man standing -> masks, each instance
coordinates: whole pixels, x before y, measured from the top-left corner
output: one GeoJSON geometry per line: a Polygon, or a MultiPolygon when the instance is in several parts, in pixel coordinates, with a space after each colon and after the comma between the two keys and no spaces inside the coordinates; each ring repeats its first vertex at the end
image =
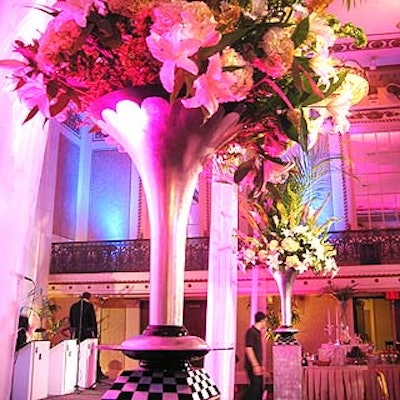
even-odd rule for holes
{"type": "MultiPolygon", "coordinates": [[[[71,337],[73,339],[78,339],[79,343],[88,338],[98,338],[98,332],[96,316],[94,307],[92,303],[90,303],[91,294],[85,291],[82,295],[80,300],[72,305],[70,309],[70,316],[69,314],[71,337]]],[[[108,377],[101,370],[99,354],[97,356],[97,369],[96,373],[97,377],[97,382],[108,377]]]]}
{"type": "Polygon", "coordinates": [[[249,381],[249,387],[243,400],[262,400],[263,384],[262,348],[261,341],[261,330],[266,327],[266,314],[260,311],[255,314],[255,323],[246,331],[245,342],[245,367],[249,381]]]}
{"type": "Polygon", "coordinates": [[[70,313],[69,318],[70,322],[71,336],[74,340],[76,338],[80,342],[86,339],[91,338],[96,338],[98,334],[96,316],[93,304],[90,303],[91,294],[88,292],[84,292],[81,297],[80,301],[73,304],[70,309],[70,313]]]}

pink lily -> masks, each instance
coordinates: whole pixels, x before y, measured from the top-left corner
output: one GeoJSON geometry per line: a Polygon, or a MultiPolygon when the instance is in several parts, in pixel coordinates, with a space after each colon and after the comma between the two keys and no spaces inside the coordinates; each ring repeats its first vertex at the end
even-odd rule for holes
{"type": "Polygon", "coordinates": [[[221,103],[237,100],[231,89],[237,81],[237,79],[233,73],[227,72],[223,72],[222,67],[221,59],[219,54],[216,54],[209,58],[209,64],[206,73],[202,75],[194,81],[195,96],[191,98],[182,100],[185,107],[190,108],[196,108],[202,106],[206,108],[210,117],[217,112],[219,105],[221,103]]]}
{"type": "Polygon", "coordinates": [[[175,78],[175,68],[180,68],[189,72],[194,75],[198,75],[198,67],[196,63],[189,58],[195,54],[200,48],[201,42],[196,39],[182,39],[178,28],[162,35],[152,32],[151,35],[146,38],[146,42],[150,51],[155,58],[163,63],[160,72],[160,79],[163,86],[169,93],[173,93],[175,78]]]}

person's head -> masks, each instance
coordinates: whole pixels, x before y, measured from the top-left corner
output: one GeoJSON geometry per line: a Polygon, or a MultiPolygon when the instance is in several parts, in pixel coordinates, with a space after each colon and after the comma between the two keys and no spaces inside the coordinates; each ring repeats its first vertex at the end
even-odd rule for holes
{"type": "Polygon", "coordinates": [[[92,295],[88,292],[84,292],[82,295],[82,298],[88,300],[90,300],[91,296],[92,295]]]}
{"type": "Polygon", "coordinates": [[[266,325],[266,314],[260,311],[258,311],[255,315],[254,317],[255,321],[255,325],[259,328],[264,328],[266,325]]]}

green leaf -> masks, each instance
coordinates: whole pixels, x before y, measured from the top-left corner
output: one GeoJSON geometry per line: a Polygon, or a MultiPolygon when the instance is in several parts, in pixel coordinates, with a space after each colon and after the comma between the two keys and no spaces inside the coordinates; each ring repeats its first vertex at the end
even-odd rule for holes
{"type": "Polygon", "coordinates": [[[235,172],[234,175],[234,182],[238,184],[239,183],[243,180],[252,169],[253,167],[253,160],[248,160],[239,165],[239,166],[235,172]]]}
{"type": "Polygon", "coordinates": [[[300,73],[300,69],[298,67],[296,62],[294,62],[292,68],[292,72],[293,76],[294,86],[299,89],[299,91],[303,92],[304,90],[304,86],[301,77],[300,73]]]}
{"type": "MultiPolygon", "coordinates": [[[[325,97],[324,94],[317,84],[310,72],[300,64],[298,64],[298,67],[301,72],[301,77],[305,78],[305,82],[302,83],[306,85],[307,85],[315,96],[316,96],[320,99],[322,99],[325,97]]],[[[310,90],[305,90],[308,91],[310,90]]]]}
{"type": "MultiPolygon", "coordinates": [[[[327,98],[328,97],[338,89],[342,84],[347,74],[347,72],[343,71],[338,74],[339,78],[337,82],[331,84],[329,88],[326,92],[324,92],[323,98],[327,98]]],[[[310,106],[321,101],[321,97],[317,94],[315,93],[311,93],[302,103],[303,106],[310,106]]]]}
{"type": "Polygon", "coordinates": [[[301,147],[304,152],[307,152],[308,144],[308,134],[307,123],[304,117],[303,116],[303,112],[301,117],[300,124],[300,131],[298,137],[298,141],[301,147]]]}
{"type": "MultiPolygon", "coordinates": [[[[186,83],[186,88],[192,87],[192,83],[195,79],[193,75],[184,70],[180,68],[177,68],[175,75],[175,79],[173,91],[170,96],[170,102],[172,103],[177,99],[181,92],[181,91],[186,83]]],[[[190,95],[192,93],[186,93],[190,95]]]]}
{"type": "Polygon", "coordinates": [[[92,31],[95,25],[93,23],[89,23],[82,31],[80,35],[76,41],[75,41],[71,51],[72,51],[72,54],[74,54],[79,50],[81,49],[87,38],[88,38],[92,31]]]}
{"type": "Polygon", "coordinates": [[[231,46],[238,40],[249,32],[254,27],[249,27],[245,28],[242,28],[224,35],[222,37],[220,41],[217,45],[205,48],[199,49],[198,56],[200,60],[205,60],[217,53],[223,50],[226,46],[231,46]]]}
{"type": "Polygon", "coordinates": [[[51,117],[53,117],[58,114],[66,108],[70,100],[70,96],[67,94],[63,94],[59,96],[56,103],[50,106],[49,109],[51,117]]]}
{"type": "Polygon", "coordinates": [[[57,94],[59,89],[59,85],[57,81],[56,80],[52,80],[48,82],[46,87],[47,95],[50,100],[56,97],[57,94]]]}
{"type": "Polygon", "coordinates": [[[304,19],[297,25],[297,26],[294,32],[291,37],[293,42],[294,42],[295,48],[299,47],[306,39],[308,35],[309,31],[309,17],[308,17],[304,19]]]}

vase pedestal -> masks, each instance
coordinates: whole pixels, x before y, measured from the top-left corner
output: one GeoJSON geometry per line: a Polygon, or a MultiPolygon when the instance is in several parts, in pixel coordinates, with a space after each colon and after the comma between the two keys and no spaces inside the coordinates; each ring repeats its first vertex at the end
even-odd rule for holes
{"type": "Polygon", "coordinates": [[[302,353],[302,349],[292,334],[282,334],[273,346],[273,365],[274,387],[274,399],[297,400],[301,400],[302,390],[302,369],[301,365],[302,353]]]}

